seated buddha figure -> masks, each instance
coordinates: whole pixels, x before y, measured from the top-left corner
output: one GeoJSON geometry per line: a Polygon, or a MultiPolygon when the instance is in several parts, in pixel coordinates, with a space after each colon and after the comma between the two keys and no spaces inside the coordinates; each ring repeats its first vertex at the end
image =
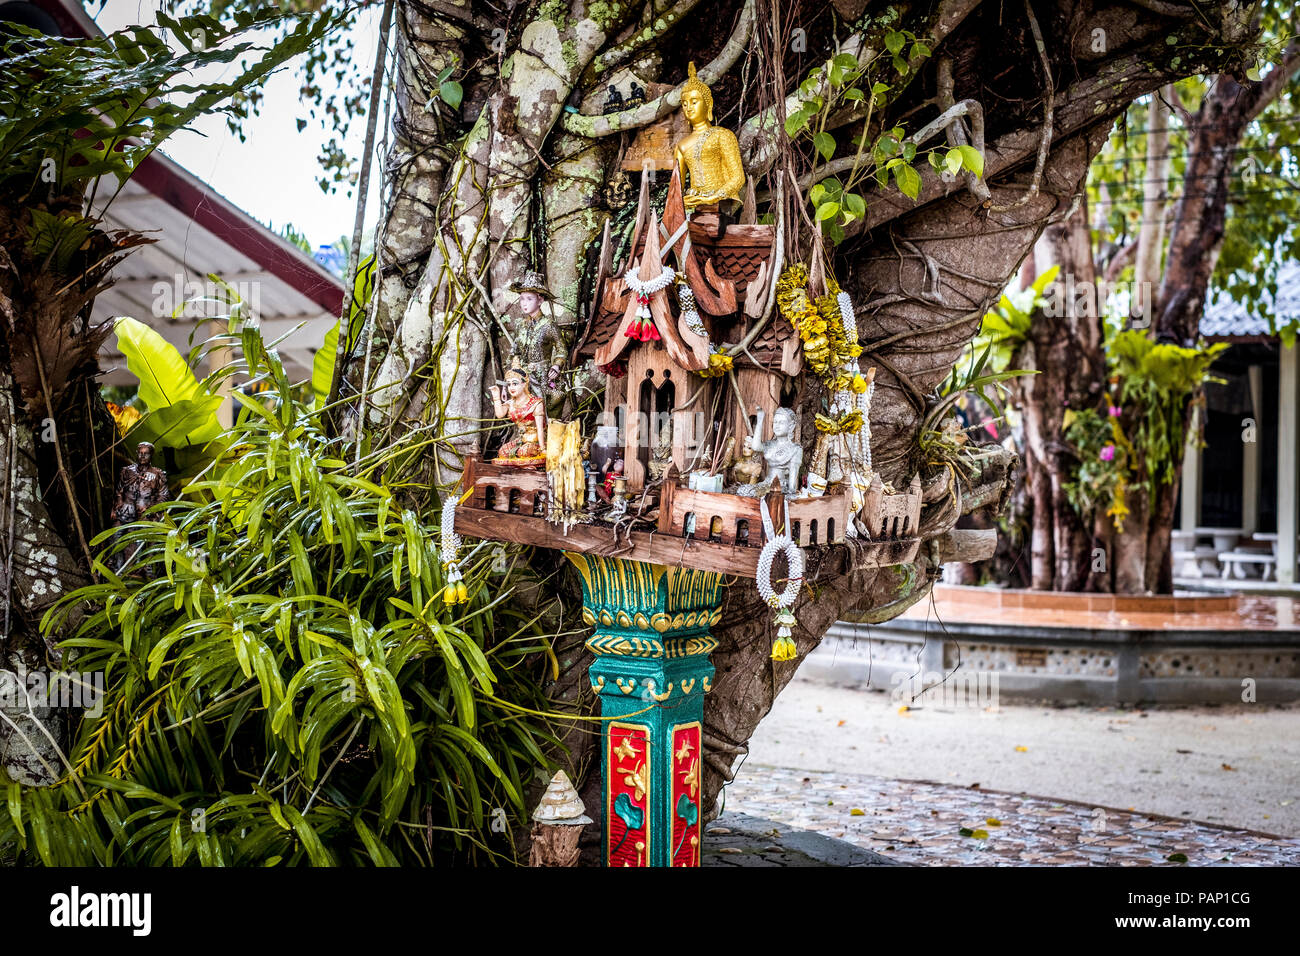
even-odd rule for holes
{"type": "Polygon", "coordinates": [[[681,108],[691,127],[691,133],[678,143],[674,151],[674,160],[684,188],[683,203],[688,211],[719,204],[721,212],[734,214],[740,205],[740,191],[746,182],[737,137],[729,130],[713,125],[713,103],[710,88],[696,76],[695,66],[691,63],[688,70],[688,78],[682,87],[681,108]]]}

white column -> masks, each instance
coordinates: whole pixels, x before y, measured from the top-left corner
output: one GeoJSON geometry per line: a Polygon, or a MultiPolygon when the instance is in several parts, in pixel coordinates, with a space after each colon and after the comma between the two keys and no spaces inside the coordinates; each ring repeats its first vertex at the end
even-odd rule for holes
{"type": "Polygon", "coordinates": [[[1278,476],[1277,529],[1279,536],[1277,582],[1284,584],[1296,584],[1297,534],[1300,530],[1297,505],[1300,498],[1300,476],[1296,473],[1300,467],[1297,438],[1300,415],[1300,370],[1297,358],[1297,348],[1295,344],[1280,349],[1278,432],[1278,453],[1277,462],[1278,476]]]}
{"type": "MultiPolygon", "coordinates": [[[[215,392],[221,395],[223,400],[217,411],[217,419],[222,428],[232,428],[234,417],[234,400],[230,397],[233,390],[232,378],[228,376],[220,380],[215,392]]],[[[211,348],[208,354],[208,370],[209,374],[223,368],[233,360],[233,350],[225,345],[211,348]]],[[[213,336],[226,333],[228,329],[228,322],[221,320],[215,320],[210,324],[209,335],[213,336]]]]}
{"type": "Polygon", "coordinates": [[[1200,524],[1201,474],[1201,452],[1198,439],[1198,430],[1199,408],[1194,408],[1185,446],[1181,483],[1180,531],[1188,532],[1193,530],[1200,524]]]}
{"type": "Polygon", "coordinates": [[[1261,413],[1262,409],[1262,368],[1258,365],[1250,365],[1248,369],[1248,391],[1251,409],[1249,418],[1253,420],[1254,426],[1250,433],[1251,441],[1245,440],[1247,426],[1242,424],[1243,442],[1242,475],[1242,524],[1244,532],[1248,535],[1258,530],[1259,501],[1261,489],[1260,448],[1259,436],[1262,429],[1261,413]]]}

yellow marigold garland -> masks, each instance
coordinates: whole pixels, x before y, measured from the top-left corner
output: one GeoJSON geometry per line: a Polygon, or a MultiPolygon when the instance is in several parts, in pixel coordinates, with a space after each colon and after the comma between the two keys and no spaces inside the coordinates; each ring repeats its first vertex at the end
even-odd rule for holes
{"type": "MultiPolygon", "coordinates": [[[[784,270],[776,285],[776,301],[781,313],[796,331],[802,341],[805,361],[831,392],[851,391],[860,394],[868,387],[862,374],[848,374],[845,369],[850,360],[859,356],[862,350],[859,344],[848,342],[837,297],[840,289],[833,278],[827,278],[828,293],[813,300],[808,296],[809,269],[803,263],[794,263],[784,270]]],[[[862,417],[860,412],[834,419],[818,416],[817,428],[830,434],[854,433],[861,427],[862,417]]]]}

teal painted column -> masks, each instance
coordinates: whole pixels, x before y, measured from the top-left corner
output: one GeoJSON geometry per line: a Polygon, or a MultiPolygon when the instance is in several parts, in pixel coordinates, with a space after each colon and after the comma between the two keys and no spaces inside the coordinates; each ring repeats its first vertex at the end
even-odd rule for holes
{"type": "Polygon", "coordinates": [[[700,799],[703,698],[712,686],[714,670],[708,655],[717,645],[709,631],[719,618],[724,577],[719,573],[565,552],[583,577],[584,621],[595,629],[586,645],[596,656],[588,676],[601,701],[602,731],[601,747],[603,858],[607,866],[699,866],[702,844],[700,799]]]}

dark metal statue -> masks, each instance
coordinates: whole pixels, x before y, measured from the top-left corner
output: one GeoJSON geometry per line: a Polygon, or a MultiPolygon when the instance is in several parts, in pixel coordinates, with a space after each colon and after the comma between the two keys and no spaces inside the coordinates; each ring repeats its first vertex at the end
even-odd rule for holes
{"type": "MultiPolygon", "coordinates": [[[[118,527],[141,519],[152,505],[170,500],[166,471],[152,464],[154,446],[149,442],[140,442],[137,447],[137,461],[120,470],[112,508],[112,526],[118,527]]],[[[119,551],[115,557],[115,570],[120,571],[127,561],[127,555],[119,551]]]]}

